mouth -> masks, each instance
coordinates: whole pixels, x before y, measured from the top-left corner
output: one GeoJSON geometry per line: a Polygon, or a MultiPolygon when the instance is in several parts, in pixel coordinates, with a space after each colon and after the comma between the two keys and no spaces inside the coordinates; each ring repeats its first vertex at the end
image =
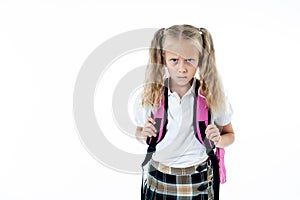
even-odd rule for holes
{"type": "Polygon", "coordinates": [[[181,79],[187,79],[187,76],[179,76],[176,78],[181,79]]]}

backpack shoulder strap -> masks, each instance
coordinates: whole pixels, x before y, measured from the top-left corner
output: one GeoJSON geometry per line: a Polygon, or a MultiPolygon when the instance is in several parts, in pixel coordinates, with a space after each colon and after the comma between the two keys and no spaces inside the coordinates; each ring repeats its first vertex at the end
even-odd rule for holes
{"type": "Polygon", "coordinates": [[[153,147],[154,147],[165,137],[166,131],[167,119],[168,101],[168,89],[166,85],[166,79],[165,84],[163,91],[163,96],[161,104],[159,108],[156,112],[151,112],[151,116],[155,121],[156,122],[154,126],[158,130],[157,135],[157,137],[148,137],[146,143],[147,141],[147,144],[153,147]]]}
{"type": "Polygon", "coordinates": [[[166,129],[168,121],[167,117],[168,103],[168,92],[167,83],[168,79],[165,80],[165,85],[163,89],[163,96],[161,104],[159,108],[155,113],[151,112],[151,116],[155,121],[156,122],[154,126],[158,130],[157,135],[156,137],[148,137],[146,141],[147,144],[149,145],[147,150],[147,154],[142,164],[142,168],[143,167],[149,162],[152,157],[152,155],[156,150],[156,145],[160,142],[162,141],[166,134],[166,129]]]}
{"type": "Polygon", "coordinates": [[[211,151],[214,147],[214,146],[213,142],[212,142],[206,138],[205,130],[211,120],[211,114],[210,110],[207,105],[205,97],[201,95],[198,95],[198,90],[200,86],[200,82],[197,78],[196,80],[196,84],[195,91],[196,98],[194,100],[194,113],[193,115],[195,135],[198,140],[199,140],[201,144],[205,145],[206,149],[207,149],[207,153],[211,152],[211,151]]]}

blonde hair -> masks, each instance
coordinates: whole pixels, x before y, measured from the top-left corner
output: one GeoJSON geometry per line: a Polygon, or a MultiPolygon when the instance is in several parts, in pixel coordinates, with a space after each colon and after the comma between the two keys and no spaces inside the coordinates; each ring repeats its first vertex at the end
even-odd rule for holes
{"type": "Polygon", "coordinates": [[[164,78],[165,76],[164,67],[163,52],[165,41],[170,37],[180,39],[192,40],[200,51],[199,63],[197,67],[198,69],[200,80],[200,86],[197,94],[206,97],[206,102],[211,111],[217,114],[225,111],[225,98],[221,80],[218,74],[216,66],[214,44],[211,35],[207,29],[203,28],[199,28],[189,25],[184,24],[182,25],[175,25],[165,29],[163,28],[156,31],[152,40],[149,52],[149,61],[146,69],[144,91],[142,97],[142,105],[145,106],[149,105],[157,109],[160,105],[163,97],[164,78]]]}

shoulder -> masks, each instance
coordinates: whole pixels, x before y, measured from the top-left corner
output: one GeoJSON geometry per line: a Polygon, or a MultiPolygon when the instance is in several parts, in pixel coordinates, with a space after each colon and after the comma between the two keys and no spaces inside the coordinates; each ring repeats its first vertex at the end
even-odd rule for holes
{"type": "Polygon", "coordinates": [[[133,109],[135,121],[136,125],[140,127],[143,127],[145,123],[148,116],[150,115],[151,111],[151,107],[149,106],[142,106],[142,91],[136,95],[136,96],[134,100],[134,104],[133,109]]]}
{"type": "Polygon", "coordinates": [[[232,118],[233,114],[233,109],[227,94],[225,92],[225,106],[224,111],[220,114],[216,115],[218,114],[213,114],[214,116],[214,121],[217,125],[222,126],[224,126],[230,123],[231,123],[232,118]]]}

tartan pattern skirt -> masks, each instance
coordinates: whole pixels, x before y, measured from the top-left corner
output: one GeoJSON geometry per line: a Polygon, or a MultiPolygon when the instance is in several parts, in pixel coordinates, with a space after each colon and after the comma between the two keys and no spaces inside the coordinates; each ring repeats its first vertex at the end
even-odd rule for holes
{"type": "Polygon", "coordinates": [[[152,160],[149,165],[148,174],[145,184],[144,188],[145,200],[210,200],[214,200],[213,183],[213,171],[210,159],[198,165],[186,168],[174,168],[166,166],[152,160]]]}

